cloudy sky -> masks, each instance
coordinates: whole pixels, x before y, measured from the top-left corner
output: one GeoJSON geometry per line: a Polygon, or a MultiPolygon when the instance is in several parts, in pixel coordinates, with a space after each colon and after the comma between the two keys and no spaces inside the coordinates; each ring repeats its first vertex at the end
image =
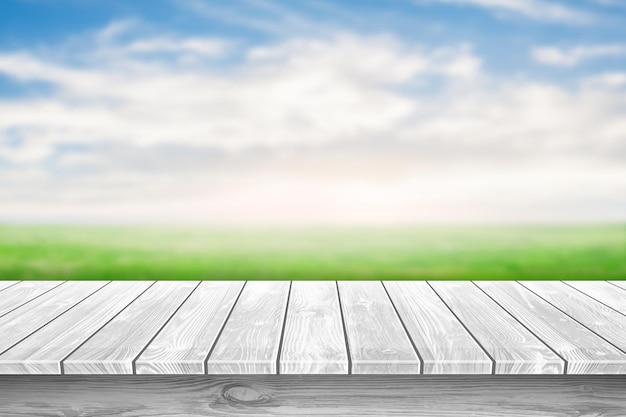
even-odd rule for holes
{"type": "Polygon", "coordinates": [[[583,222],[626,221],[626,0],[290,0],[200,0],[156,1],[2,0],[0,7],[0,221],[206,223],[229,224],[391,224],[433,222],[583,222]]]}

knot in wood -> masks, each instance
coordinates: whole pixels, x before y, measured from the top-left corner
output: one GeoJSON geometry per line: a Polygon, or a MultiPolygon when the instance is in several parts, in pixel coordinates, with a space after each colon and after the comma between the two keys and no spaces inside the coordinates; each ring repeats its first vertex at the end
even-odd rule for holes
{"type": "Polygon", "coordinates": [[[268,403],[271,399],[269,395],[254,388],[243,384],[232,384],[225,387],[222,393],[223,398],[232,403],[253,406],[264,404],[268,403]]]}

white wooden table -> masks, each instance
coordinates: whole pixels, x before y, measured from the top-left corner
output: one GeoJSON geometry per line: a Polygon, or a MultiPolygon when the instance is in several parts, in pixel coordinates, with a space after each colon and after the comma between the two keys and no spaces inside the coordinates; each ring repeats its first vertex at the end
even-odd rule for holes
{"type": "Polygon", "coordinates": [[[626,374],[626,282],[571,282],[549,281],[516,282],[398,281],[308,281],[201,281],[146,281],[16,282],[0,281],[0,374],[442,374],[626,374]]]}

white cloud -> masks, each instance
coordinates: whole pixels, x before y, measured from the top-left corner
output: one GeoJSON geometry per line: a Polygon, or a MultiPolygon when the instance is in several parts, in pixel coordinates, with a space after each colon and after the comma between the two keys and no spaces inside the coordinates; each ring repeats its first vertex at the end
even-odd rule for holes
{"type": "Polygon", "coordinates": [[[126,19],[122,20],[115,20],[113,21],[103,28],[97,31],[95,35],[95,40],[100,43],[106,43],[110,42],[114,40],[125,33],[128,33],[139,25],[139,22],[131,19],[126,19]]]}
{"type": "Polygon", "coordinates": [[[133,53],[147,53],[170,52],[182,53],[187,52],[205,55],[222,55],[227,47],[227,43],[221,40],[197,38],[191,38],[179,40],[164,38],[157,38],[137,41],[130,43],[124,50],[133,53]]]}
{"type": "Polygon", "coordinates": [[[593,21],[593,17],[590,13],[554,2],[539,0],[428,0],[436,2],[475,6],[493,10],[513,13],[537,20],[572,23],[577,24],[589,23],[593,21]]]}
{"type": "Polygon", "coordinates": [[[607,72],[602,74],[586,78],[584,82],[590,87],[610,88],[617,88],[626,86],[626,72],[607,72]]]}
{"type": "Polygon", "coordinates": [[[584,61],[596,58],[609,57],[615,57],[626,56],[626,44],[610,44],[606,45],[578,46],[568,49],[562,49],[554,47],[537,47],[532,50],[532,56],[535,61],[545,64],[561,66],[574,66],[584,61]]]}
{"type": "MultiPolygon", "coordinates": [[[[25,126],[38,128],[37,134],[40,141],[55,142],[62,139],[72,142],[119,140],[144,145],[172,142],[239,150],[248,146],[271,146],[287,144],[317,144],[380,134],[403,121],[417,105],[407,97],[389,91],[386,86],[409,82],[417,76],[439,76],[465,79],[478,73],[481,63],[464,47],[426,51],[405,49],[391,38],[361,38],[350,35],[340,35],[330,41],[294,40],[271,48],[253,48],[247,52],[247,61],[228,72],[201,66],[187,67],[168,61],[142,67],[140,57],[134,59],[137,65],[129,65],[128,59],[109,62],[107,67],[78,69],[42,61],[25,53],[0,55],[0,71],[23,81],[36,80],[49,82],[59,89],[58,96],[28,101],[0,103],[0,110],[11,117],[0,119],[0,127],[20,129],[25,126]]],[[[179,50],[189,53],[185,43],[179,43],[179,50]]]]}
{"type": "Polygon", "coordinates": [[[68,61],[55,59],[54,55],[27,51],[0,53],[0,72],[20,82],[43,81],[51,87],[40,95],[0,99],[0,218],[90,220],[280,222],[398,222],[428,220],[486,220],[623,219],[626,190],[626,117],[626,94],[623,90],[597,89],[586,83],[573,90],[545,83],[501,81],[484,72],[480,59],[467,44],[436,48],[408,45],[391,36],[362,36],[345,33],[323,38],[307,37],[236,50],[228,40],[147,36],[121,41],[110,25],[106,36],[97,34],[68,61]],[[213,49],[195,45],[227,44],[234,63],[216,62],[213,49]]]}

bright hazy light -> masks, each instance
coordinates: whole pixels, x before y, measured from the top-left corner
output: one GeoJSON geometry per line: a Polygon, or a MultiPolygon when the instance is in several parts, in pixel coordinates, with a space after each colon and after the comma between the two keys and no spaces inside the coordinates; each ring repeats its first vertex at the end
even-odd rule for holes
{"type": "MultiPolygon", "coordinates": [[[[238,43],[236,38],[148,34],[138,31],[134,21],[114,21],[107,27],[64,43],[40,49],[0,50],[0,75],[24,86],[46,86],[20,96],[0,96],[0,220],[26,221],[269,223],[283,224],[320,223],[335,224],[437,222],[626,221],[626,79],[622,73],[585,75],[569,86],[550,80],[491,74],[480,51],[466,43],[433,46],[403,39],[393,34],[365,35],[349,30],[289,37],[251,45],[238,43]]],[[[539,65],[570,66],[599,55],[626,53],[623,45],[562,50],[540,46],[522,53],[539,65]]],[[[506,8],[534,17],[528,8],[545,2],[500,2],[506,8]]],[[[554,19],[570,18],[565,9],[551,9],[554,19]]]]}

